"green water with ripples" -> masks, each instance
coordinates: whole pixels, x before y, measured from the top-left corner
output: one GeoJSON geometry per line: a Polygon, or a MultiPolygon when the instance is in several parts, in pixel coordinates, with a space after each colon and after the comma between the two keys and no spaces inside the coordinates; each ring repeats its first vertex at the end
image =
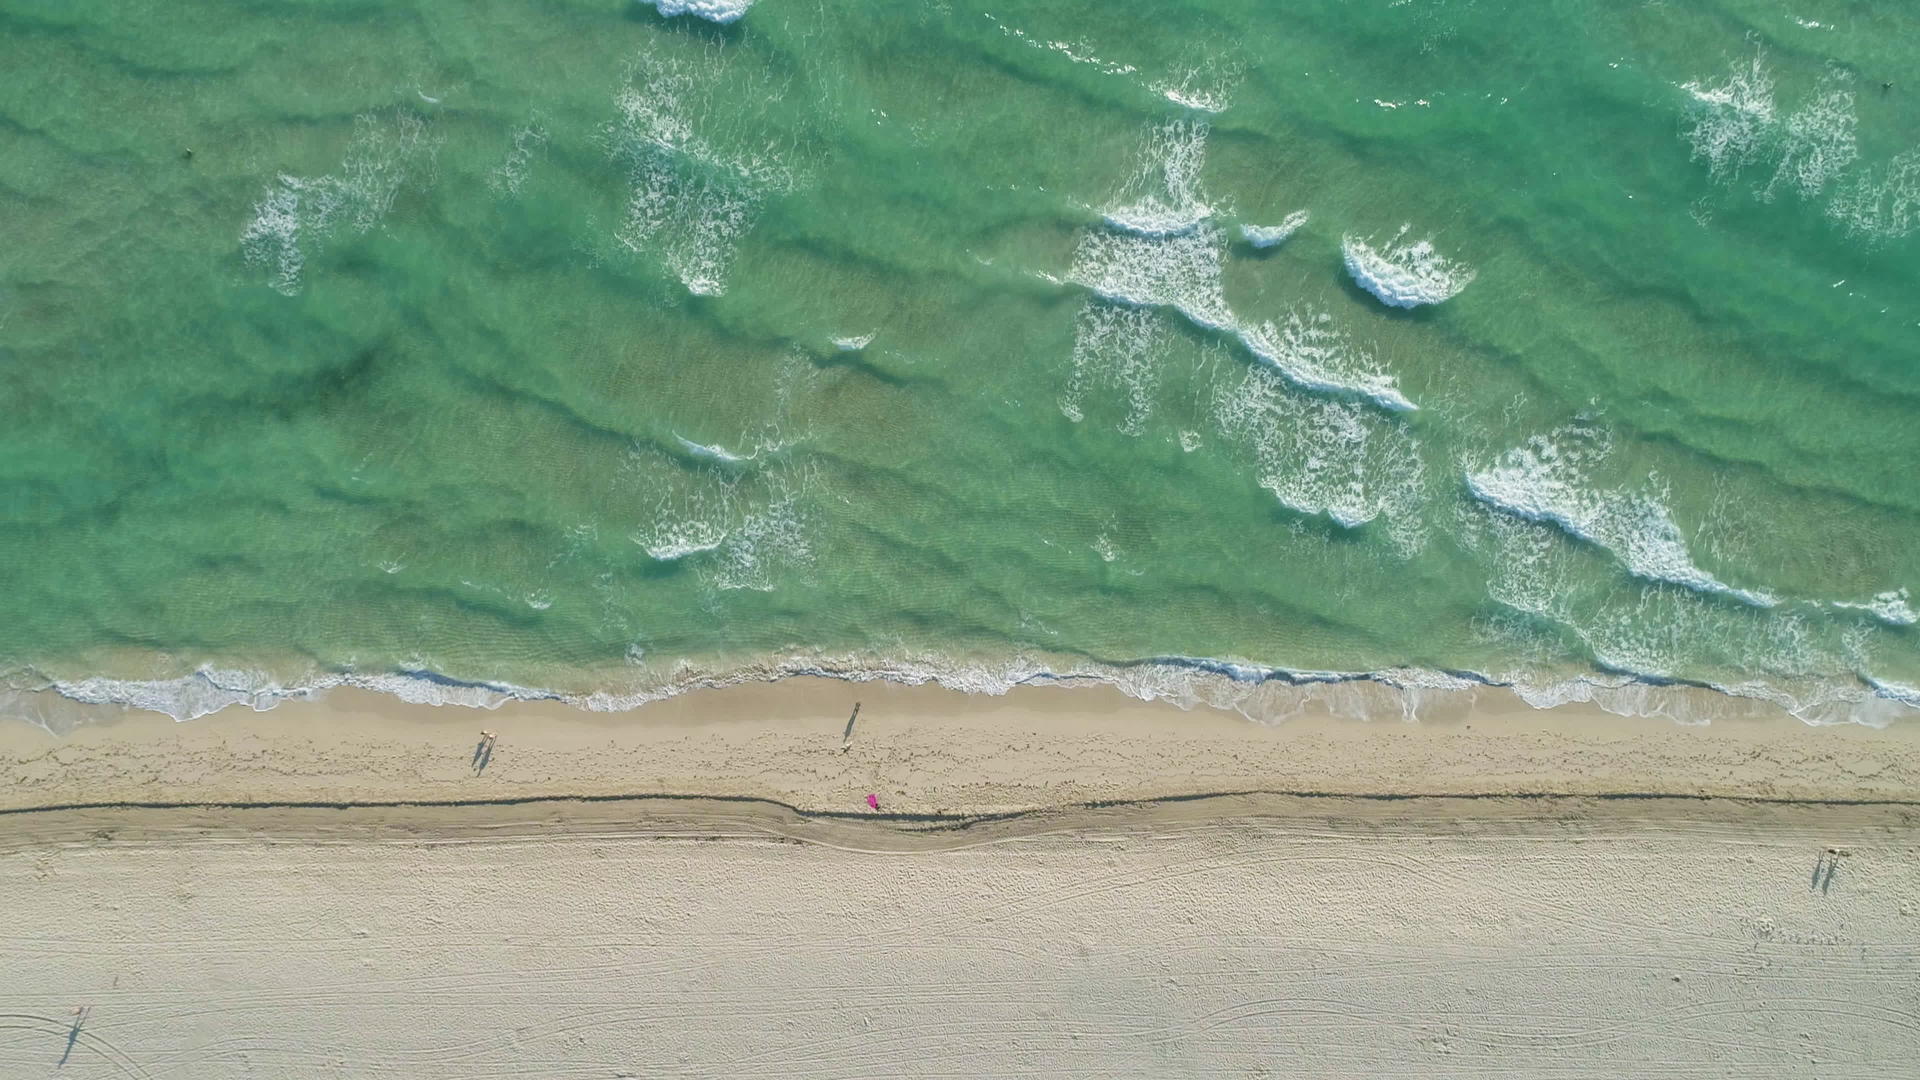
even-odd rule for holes
{"type": "Polygon", "coordinates": [[[322,674],[414,671],[575,691],[661,686],[686,671],[782,659],[989,673],[1197,657],[1292,671],[1446,673],[1548,688],[1578,679],[1708,682],[1825,715],[1877,716],[1919,693],[1920,401],[1920,10],[1898,3],[1181,0],[1166,4],[762,0],[728,26],[620,0],[0,1],[0,665],[14,685],[253,669],[290,684],[322,674]],[[1433,304],[1392,308],[1361,288],[1352,269],[1390,275],[1433,304]]]}

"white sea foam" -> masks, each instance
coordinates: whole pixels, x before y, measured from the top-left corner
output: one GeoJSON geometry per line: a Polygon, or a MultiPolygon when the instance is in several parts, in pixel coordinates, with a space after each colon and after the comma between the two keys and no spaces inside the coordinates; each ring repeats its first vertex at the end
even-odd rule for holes
{"type": "MultiPolygon", "coordinates": [[[[1795,694],[1764,687],[1758,696],[1730,687],[1720,699],[1610,673],[1537,678],[1399,668],[1375,672],[1292,671],[1238,660],[1160,657],[1119,665],[1018,654],[998,662],[960,661],[937,655],[774,655],[761,662],[713,669],[681,661],[665,672],[647,669],[645,650],[634,647],[624,668],[633,674],[628,685],[590,690],[541,689],[497,681],[458,680],[422,668],[390,673],[321,673],[287,686],[261,673],[204,669],[169,680],[50,680],[39,688],[77,701],[157,711],[183,721],[238,705],[264,711],[288,700],[311,699],[340,686],[385,693],[411,703],[492,709],[512,701],[559,701],[594,712],[619,712],[695,690],[805,676],[914,685],[930,683],[965,692],[1000,696],[1021,685],[1109,685],[1136,699],[1233,711],[1259,723],[1279,723],[1313,709],[1359,720],[1418,720],[1429,707],[1458,709],[1484,686],[1507,688],[1536,709],[1585,702],[1619,715],[1665,717],[1685,723],[1702,723],[1721,715],[1752,715],[1742,696],[1782,706],[1808,724],[1851,722],[1879,726],[1920,712],[1920,687],[1866,676],[1867,689],[1831,683],[1795,694]]],[[[5,711],[18,714],[28,690],[13,693],[5,711]]]]}
{"type": "Polygon", "coordinates": [[[803,501],[804,488],[778,481],[767,501],[747,511],[739,527],[721,544],[708,580],[723,591],[745,589],[765,592],[775,590],[785,575],[811,562],[814,554],[809,516],[803,501]]]}
{"type": "Polygon", "coordinates": [[[1777,701],[1789,708],[1794,697],[1788,685],[1846,669],[1843,661],[1816,646],[1803,613],[1791,610],[1758,610],[1714,604],[1698,591],[1666,589],[1650,583],[1635,593],[1609,593],[1567,623],[1604,667],[1642,677],[1679,678],[1698,670],[1734,670],[1750,674],[1728,691],[1777,701]]]}
{"type": "Polygon", "coordinates": [[[701,459],[729,465],[743,463],[757,456],[757,452],[743,455],[732,452],[717,444],[703,444],[685,438],[676,434],[674,437],[680,446],[694,456],[701,459]]]}
{"type": "MultiPolygon", "coordinates": [[[[1173,309],[1200,327],[1229,336],[1296,385],[1315,392],[1363,396],[1388,409],[1403,412],[1416,407],[1363,349],[1332,327],[1325,314],[1309,321],[1294,313],[1280,322],[1245,325],[1228,307],[1220,284],[1227,243],[1198,184],[1208,126],[1189,117],[1150,128],[1140,165],[1122,188],[1119,207],[1105,213],[1106,227],[1090,229],[1079,244],[1067,279],[1116,304],[1173,309]]],[[[1077,408],[1071,394],[1062,409],[1077,408]]]]}
{"type": "Polygon", "coordinates": [[[719,549],[732,535],[740,519],[739,490],[746,477],[735,470],[690,470],[669,456],[649,448],[635,447],[628,457],[627,469],[643,497],[650,496],[655,505],[628,538],[656,561],[671,562],[719,549]]]}
{"type": "Polygon", "coordinates": [[[1392,307],[1407,308],[1441,303],[1457,294],[1475,279],[1476,271],[1458,262],[1441,256],[1428,239],[1406,244],[1404,238],[1410,227],[1404,225],[1391,241],[1377,247],[1353,235],[1343,236],[1342,247],[1345,266],[1355,282],[1382,302],[1392,307]]]}
{"type": "Polygon", "coordinates": [[[1138,69],[1130,64],[1106,60],[1092,53],[1090,47],[1083,43],[1040,38],[1018,28],[1007,25],[990,13],[984,16],[996,25],[1004,35],[1022,42],[1031,48],[1054,52],[1077,64],[1088,65],[1108,75],[1121,76],[1135,73],[1138,69]]]}
{"type": "Polygon", "coordinates": [[[1691,99],[1692,125],[1686,134],[1695,158],[1705,162],[1714,181],[1730,181],[1749,165],[1773,160],[1773,176],[1755,191],[1762,200],[1772,200],[1785,189],[1806,199],[1827,198],[1825,214],[1855,236],[1881,241],[1903,238],[1920,228],[1920,150],[1909,151],[1874,165],[1859,165],[1857,101],[1849,73],[1836,67],[1824,74],[1814,92],[1796,109],[1782,117],[1774,100],[1774,81],[1761,51],[1748,60],[1735,63],[1722,82],[1683,84],[1691,99]]]}
{"type": "Polygon", "coordinates": [[[758,462],[765,450],[780,443],[762,441],[751,454],[745,455],[675,437],[698,460],[725,463],[728,468],[696,468],[657,450],[637,445],[630,454],[626,469],[641,497],[652,496],[653,508],[628,535],[655,562],[687,561],[702,581],[719,590],[748,589],[768,592],[813,560],[811,501],[816,479],[812,468],[779,456],[758,462]]]}
{"type": "Polygon", "coordinates": [[[676,561],[687,556],[717,549],[727,540],[731,532],[722,525],[710,521],[681,519],[659,522],[646,532],[635,534],[633,538],[652,559],[663,562],[676,561]]]}
{"type": "Polygon", "coordinates": [[[537,116],[525,124],[513,130],[510,136],[510,147],[503,162],[488,174],[488,187],[497,194],[505,196],[517,195],[523,186],[535,157],[546,146],[550,134],[537,116]]]}
{"type": "Polygon", "coordinates": [[[1862,603],[1835,601],[1832,605],[1837,608],[1862,611],[1885,623],[1895,626],[1911,626],[1920,623],[1920,616],[1911,605],[1909,590],[1902,588],[1876,594],[1871,601],[1862,603]]]}
{"type": "Polygon", "coordinates": [[[618,116],[602,130],[611,157],[626,168],[629,194],[615,238],[627,251],[654,255],[695,295],[723,294],[740,239],[753,227],[765,198],[793,187],[793,173],[767,149],[731,150],[721,142],[746,140],[711,138],[709,126],[731,137],[739,122],[732,116],[714,120],[712,100],[725,86],[755,77],[716,59],[704,63],[646,54],[633,64],[629,82],[616,99],[618,116]]]}
{"type": "Polygon", "coordinates": [[[342,230],[361,235],[378,226],[387,216],[404,185],[430,164],[438,144],[421,116],[402,109],[386,115],[368,113],[355,118],[354,133],[337,171],[318,177],[279,176],[258,201],[239,241],[247,263],[268,271],[272,288],[291,297],[302,290],[307,259],[329,238],[342,230]]]}
{"type": "Polygon", "coordinates": [[[1762,192],[1762,198],[1772,199],[1780,188],[1790,187],[1804,198],[1814,198],[1857,159],[1855,97],[1845,72],[1830,72],[1812,99],[1785,118],[1780,134],[1780,159],[1774,176],[1762,192]]]}
{"type": "Polygon", "coordinates": [[[1179,118],[1149,127],[1133,171],[1102,216],[1113,227],[1151,237],[1187,232],[1197,227],[1215,212],[1201,192],[1200,180],[1210,128],[1205,121],[1193,118],[1179,118]]]}
{"type": "MultiPolygon", "coordinates": [[[[1567,543],[1558,523],[1514,515],[1483,503],[1464,517],[1463,540],[1483,553],[1494,571],[1488,582],[1489,597],[1532,619],[1508,627],[1492,645],[1530,670],[1544,670],[1561,663],[1562,647],[1554,642],[1562,631],[1579,640],[1598,664],[1628,680],[1674,681],[1699,678],[1702,672],[1744,671],[1739,679],[1702,683],[1732,697],[1769,702],[1809,723],[1855,722],[1879,726],[1898,710],[1884,694],[1862,694],[1846,674],[1868,667],[1867,643],[1873,629],[1848,627],[1839,650],[1812,607],[1801,605],[1766,608],[1720,603],[1710,593],[1652,583],[1627,591],[1593,575],[1567,543]]],[[[1709,717],[1680,712],[1674,717],[1684,723],[1709,717]]],[[[1529,681],[1524,673],[1495,681],[1529,681]]]]}
{"type": "MultiPolygon", "coordinates": [[[[1574,567],[1569,561],[1554,558],[1557,531],[1550,525],[1497,511],[1484,504],[1475,503],[1478,514],[1462,513],[1462,535],[1470,543],[1486,540],[1486,563],[1492,571],[1487,584],[1489,598],[1518,612],[1552,623],[1571,624],[1575,618],[1572,608],[1581,595],[1574,567]]],[[[1506,639],[1526,638],[1524,629],[1510,628],[1506,639]]],[[[1552,658],[1550,646],[1534,658],[1545,663],[1552,658]]]]}
{"type": "Polygon", "coordinates": [[[1281,320],[1234,328],[1235,337],[1256,357],[1300,388],[1317,392],[1366,397],[1385,409],[1398,412],[1414,411],[1418,407],[1399,390],[1396,378],[1379,370],[1373,357],[1333,323],[1329,314],[1323,312],[1308,317],[1295,310],[1281,320]]]}
{"type": "Polygon", "coordinates": [[[163,713],[177,720],[192,719],[243,703],[261,711],[286,700],[309,696],[306,688],[285,689],[275,684],[269,676],[256,672],[202,669],[188,676],[161,680],[121,680],[96,677],[70,681],[53,681],[51,688],[71,700],[89,704],[115,704],[143,710],[163,713]]]}
{"type": "Polygon", "coordinates": [[[832,342],[838,350],[845,352],[851,352],[863,350],[873,341],[876,335],[872,332],[864,335],[835,337],[832,342]]]}
{"type": "Polygon", "coordinates": [[[1182,209],[1172,211],[1134,207],[1123,207],[1102,213],[1102,220],[1114,229],[1149,238],[1162,237],[1193,232],[1205,223],[1209,208],[1182,209]]]}
{"type": "Polygon", "coordinates": [[[332,216],[322,201],[329,197],[329,190],[323,187],[308,191],[309,182],[300,178],[283,175],[255,206],[253,216],[241,235],[242,250],[249,263],[270,270],[272,288],[284,295],[296,295],[302,288],[305,263],[303,240],[308,240],[306,222],[310,216],[317,222],[332,216]]]}
{"type": "Polygon", "coordinates": [[[1885,697],[1915,709],[1920,709],[1920,686],[1880,679],[1867,675],[1862,677],[1878,692],[1885,697]]]}
{"type": "Polygon", "coordinates": [[[667,158],[651,157],[630,162],[631,192],[624,221],[616,238],[632,252],[654,251],[692,294],[711,296],[723,294],[738,242],[755,221],[765,192],[743,175],[723,168],[703,175],[690,175],[667,158]]]}
{"type": "Polygon", "coordinates": [[[1644,490],[1621,489],[1603,490],[1588,486],[1587,469],[1600,454],[1565,449],[1553,437],[1537,436],[1523,446],[1507,452],[1494,466],[1465,475],[1471,494],[1490,507],[1533,521],[1552,523],[1571,535],[1607,550],[1635,576],[1731,597],[1758,607],[1773,607],[1779,600],[1768,593],[1732,587],[1695,565],[1683,536],[1656,485],[1644,490]]]}
{"type": "Polygon", "coordinates": [[[1204,161],[1208,127],[1203,121],[1181,118],[1149,128],[1136,167],[1103,217],[1108,228],[1089,230],[1078,247],[1068,278],[1102,297],[1122,304],[1173,307],[1203,325],[1221,329],[1232,323],[1220,285],[1224,243],[1218,229],[1208,220],[1213,212],[1200,191],[1199,177],[1204,161]]]}
{"type": "Polygon", "coordinates": [[[1883,166],[1864,169],[1838,187],[1826,211],[1829,217],[1843,225],[1849,233],[1880,241],[1904,238],[1920,227],[1920,148],[1893,157],[1883,166]]]}
{"type": "Polygon", "coordinates": [[[1063,414],[1076,423],[1084,419],[1085,397],[1094,387],[1117,387],[1127,396],[1128,413],[1119,426],[1123,433],[1136,436],[1142,434],[1153,409],[1153,395],[1159,381],[1160,370],[1171,335],[1166,316],[1152,308],[1122,305],[1096,297],[1089,297],[1076,320],[1071,373],[1059,406],[1063,414]]]}
{"type": "Polygon", "coordinates": [[[1693,101],[1693,125],[1687,133],[1694,159],[1707,162],[1710,175],[1716,180],[1731,179],[1758,156],[1771,138],[1776,117],[1773,95],[1774,81],[1766,66],[1764,51],[1758,49],[1748,61],[1735,61],[1722,82],[1708,84],[1697,80],[1682,85],[1693,101]]]}
{"type": "Polygon", "coordinates": [[[1278,226],[1266,226],[1243,224],[1240,231],[1243,239],[1256,248],[1271,248],[1282,244],[1308,223],[1310,214],[1307,210],[1301,209],[1288,214],[1278,226]]]}
{"type": "Polygon", "coordinates": [[[734,22],[745,16],[755,0],[639,0],[640,4],[651,4],[664,16],[670,17],[687,14],[713,22],[722,24],[734,22]]]}
{"type": "Polygon", "coordinates": [[[1223,112],[1231,103],[1230,93],[1222,90],[1197,88],[1181,84],[1158,84],[1154,88],[1167,100],[1187,108],[1212,114],[1223,112]]]}
{"type": "Polygon", "coordinates": [[[1240,82],[1243,70],[1239,63],[1221,57],[1216,50],[1190,58],[1169,77],[1151,82],[1150,88],[1168,101],[1199,113],[1216,114],[1223,112],[1231,105],[1233,94],[1240,82]]]}
{"type": "Polygon", "coordinates": [[[1222,294],[1221,279],[1224,245],[1221,233],[1208,222],[1201,222],[1184,231],[1158,235],[1108,229],[1090,231],[1080,243],[1068,278],[1108,300],[1129,305],[1171,307],[1202,326],[1218,330],[1231,330],[1234,321],[1222,294]]]}
{"type": "Polygon", "coordinates": [[[1323,514],[1343,528],[1355,528],[1385,516],[1391,538],[1403,554],[1412,554],[1423,545],[1425,534],[1419,518],[1427,470],[1420,446],[1404,423],[1350,400],[1331,399],[1302,393],[1272,369],[1248,366],[1239,381],[1225,381],[1216,387],[1211,411],[1223,439],[1252,453],[1258,482],[1286,507],[1306,515],[1323,514]]]}

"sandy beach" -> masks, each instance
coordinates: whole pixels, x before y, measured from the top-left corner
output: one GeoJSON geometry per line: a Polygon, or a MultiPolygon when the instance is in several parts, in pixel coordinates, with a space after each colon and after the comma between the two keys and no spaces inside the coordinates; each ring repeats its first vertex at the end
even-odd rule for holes
{"type": "Polygon", "coordinates": [[[1357,720],[1312,709],[1279,724],[1256,724],[1230,712],[1139,701],[1106,687],[1029,687],[1000,696],[969,695],[936,687],[793,678],[693,692],[625,713],[592,713],[556,703],[510,703],[495,710],[410,705],[384,695],[346,689],[261,712],[234,708],[182,724],[153,713],[43,699],[12,711],[41,721],[0,721],[0,809],[119,803],[374,803],[667,795],[765,799],[815,813],[869,813],[864,796],[874,793],[884,814],[964,816],[1228,792],[1361,795],[1646,794],[1842,801],[1920,800],[1920,725],[1811,727],[1771,709],[1690,726],[1662,717],[1620,717],[1580,704],[1538,711],[1495,689],[1427,702],[1417,723],[1405,722],[1385,692],[1376,719],[1357,720]],[[474,767],[482,729],[498,736],[484,771],[474,767]]]}
{"type": "Polygon", "coordinates": [[[11,922],[0,944],[0,1076],[994,1076],[1904,1076],[1920,1046],[1920,760],[1910,726],[1812,728],[1784,716],[1689,727],[1574,708],[1539,713],[1491,694],[1424,713],[1420,723],[1307,714],[1278,725],[1136,701],[1109,690],[1037,688],[985,699],[932,688],[806,680],[706,691],[614,716],[534,704],[489,711],[417,707],[362,692],[182,723],[137,713],[48,714],[0,725],[0,901],[11,922]],[[496,735],[485,769],[474,767],[482,728],[496,735]]]}
{"type": "Polygon", "coordinates": [[[0,902],[8,912],[0,1075],[89,1077],[1234,1076],[1907,1076],[1920,1045],[1920,869],[1911,810],[1879,807],[1577,799],[1374,800],[1248,796],[1090,809],[955,827],[813,817],[768,804],[696,800],[455,807],[72,811],[13,816],[0,838],[0,902]]]}

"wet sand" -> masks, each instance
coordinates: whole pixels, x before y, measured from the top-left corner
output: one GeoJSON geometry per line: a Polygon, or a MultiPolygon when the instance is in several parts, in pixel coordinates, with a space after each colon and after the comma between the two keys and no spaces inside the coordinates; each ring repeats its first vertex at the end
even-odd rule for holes
{"type": "Polygon", "coordinates": [[[1431,700],[1414,724],[1391,712],[1367,722],[1310,711],[1278,724],[1255,724],[1231,712],[1138,701],[1106,687],[1031,687],[994,698],[920,686],[796,678],[692,693],[624,713],[590,713],[557,703],[513,703],[496,710],[410,705],[384,695],[348,690],[262,712],[232,709],[181,724],[151,713],[93,707],[40,717],[52,729],[86,721],[60,737],[22,720],[0,720],[0,809],[100,803],[402,802],[647,795],[751,797],[818,812],[864,812],[873,793],[883,813],[964,815],[1239,791],[1372,795],[1593,794],[1645,793],[1794,799],[1895,801],[1920,799],[1920,725],[1811,727],[1776,712],[1687,727],[1663,718],[1622,718],[1585,705],[1535,711],[1501,690],[1431,700]],[[482,729],[498,735],[484,770],[474,767],[482,729]],[[848,738],[847,722],[856,702],[861,710],[848,738]]]}

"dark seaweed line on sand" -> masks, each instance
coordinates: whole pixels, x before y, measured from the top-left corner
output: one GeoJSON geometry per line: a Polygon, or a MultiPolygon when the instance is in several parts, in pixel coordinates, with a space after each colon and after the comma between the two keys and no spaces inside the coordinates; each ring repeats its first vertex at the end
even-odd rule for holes
{"type": "Polygon", "coordinates": [[[0,808],[0,818],[90,810],[260,810],[293,809],[334,810],[468,808],[618,803],[693,802],[747,805],[783,810],[804,819],[835,821],[869,821],[950,829],[1086,810],[1103,810],[1196,802],[1212,799],[1263,797],[1358,801],[1378,803],[1434,801],[1505,801],[1547,803],[1583,801],[1826,807],[1920,808],[1920,798],[1826,798],[1633,791],[1598,792],[1538,791],[1434,793],[1400,792],[1355,793],[1318,789],[1239,789],[1135,799],[1096,800],[993,813],[921,813],[809,810],[782,801],[758,796],[646,793],[512,796],[454,799],[199,801],[97,801],[0,808]]]}

